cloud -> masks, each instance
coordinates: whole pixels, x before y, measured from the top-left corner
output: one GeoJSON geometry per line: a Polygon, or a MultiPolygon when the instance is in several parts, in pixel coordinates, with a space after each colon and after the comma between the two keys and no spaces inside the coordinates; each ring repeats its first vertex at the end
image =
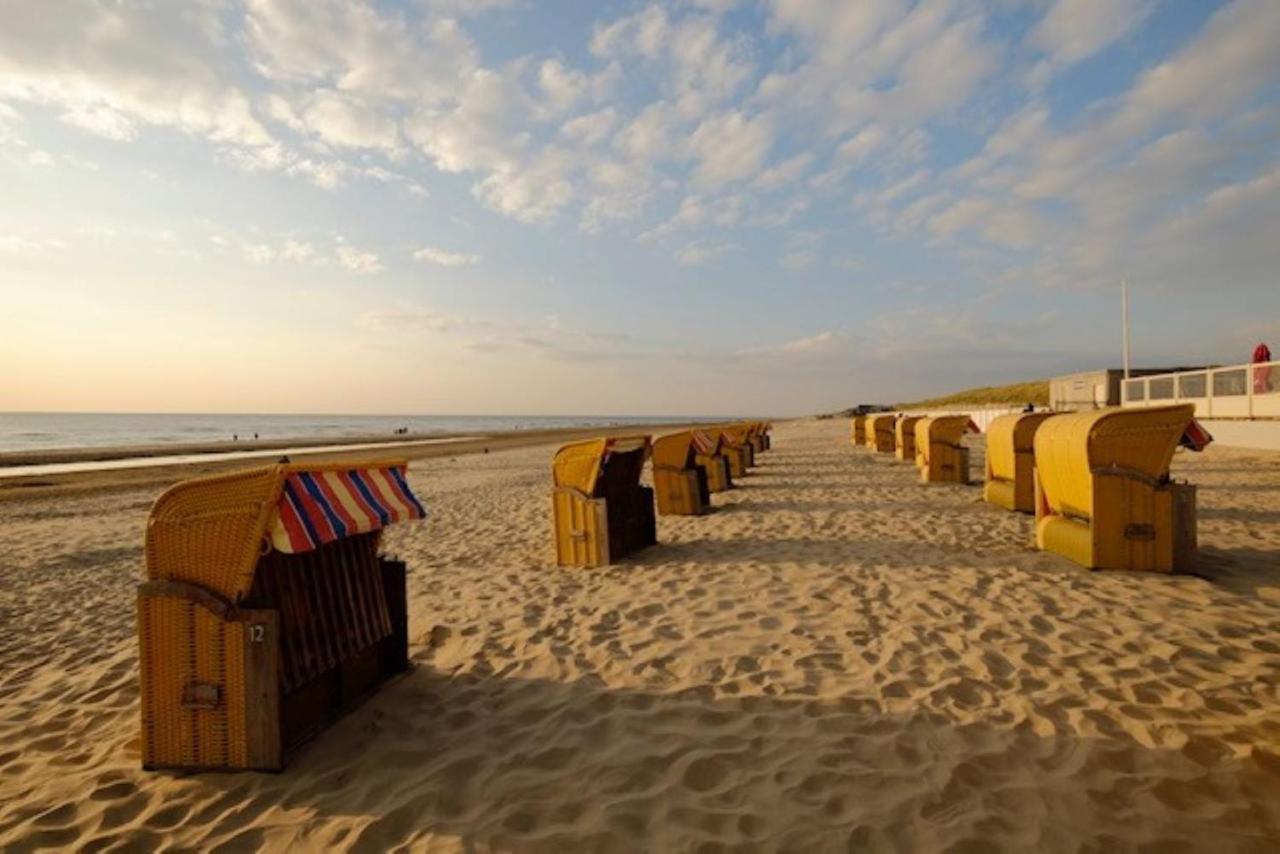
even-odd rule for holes
{"type": "Polygon", "coordinates": [[[1108,46],[1126,37],[1148,17],[1154,7],[1154,0],[1057,0],[1032,32],[1030,38],[1031,43],[1042,50],[1053,63],[1061,65],[1077,62],[1092,56],[1108,46]]]}
{"type": "Polygon", "coordinates": [[[50,0],[37,4],[12,4],[6,9],[4,26],[0,28],[0,96],[62,107],[65,121],[111,138],[131,138],[137,125],[166,126],[228,144],[255,146],[271,144],[272,138],[255,117],[248,98],[232,80],[227,57],[222,52],[223,24],[213,4],[158,4],[117,3],[105,6],[86,0],[50,0]]]}
{"type": "Polygon", "coordinates": [[[753,182],[755,187],[766,191],[773,190],[796,184],[814,161],[814,156],[808,152],[802,152],[760,173],[753,182]]]}
{"type": "Polygon", "coordinates": [[[67,244],[60,240],[48,238],[32,238],[17,234],[0,234],[0,255],[15,255],[46,252],[45,251],[66,249],[67,244]]]}
{"type": "Polygon", "coordinates": [[[480,255],[458,253],[430,247],[424,247],[413,252],[412,257],[419,261],[447,267],[468,266],[480,263],[481,259],[480,255]]]}
{"type": "Polygon", "coordinates": [[[254,264],[266,264],[275,259],[276,253],[274,249],[268,245],[264,244],[247,244],[241,248],[245,259],[254,264]]]}
{"type": "Polygon", "coordinates": [[[681,248],[676,255],[678,263],[682,266],[695,266],[703,264],[722,256],[738,248],[737,244],[729,243],[708,244],[700,242],[692,242],[681,248]]]}
{"type": "Polygon", "coordinates": [[[574,188],[570,175],[574,164],[567,153],[548,147],[535,159],[525,165],[498,169],[472,187],[473,193],[490,207],[519,221],[528,223],[548,221],[574,198],[574,188]]]}
{"type": "Polygon", "coordinates": [[[379,148],[393,150],[399,146],[399,134],[396,120],[372,104],[334,90],[319,90],[308,99],[301,116],[303,126],[327,142],[339,146],[357,148],[379,148]]]}
{"type": "Polygon", "coordinates": [[[136,124],[123,114],[107,106],[80,104],[61,114],[61,119],[67,123],[103,137],[120,141],[128,141],[137,137],[136,124]]]}
{"type": "Polygon", "coordinates": [[[578,116],[566,122],[560,129],[561,136],[588,146],[594,146],[604,141],[616,127],[619,121],[619,113],[612,106],[598,111],[578,116]]]}
{"type": "Polygon", "coordinates": [[[372,99],[401,99],[424,103],[439,102],[451,96],[459,80],[478,66],[474,48],[457,23],[448,17],[413,21],[369,4],[337,0],[246,0],[245,36],[261,73],[284,83],[309,84],[332,81],[335,90],[372,99]]]}
{"type": "Polygon", "coordinates": [[[587,75],[581,71],[569,68],[556,59],[548,59],[541,63],[538,72],[538,85],[541,111],[548,116],[560,115],[571,109],[587,92],[590,84],[587,75]]]}
{"type": "Polygon", "coordinates": [[[364,328],[373,330],[402,329],[422,329],[441,332],[457,329],[467,325],[467,321],[462,318],[419,309],[408,309],[404,310],[368,310],[359,317],[359,325],[364,328]]]}
{"type": "Polygon", "coordinates": [[[833,136],[857,130],[873,121],[891,133],[917,127],[931,118],[956,110],[1000,66],[997,48],[983,38],[984,22],[966,3],[920,3],[913,6],[899,0],[870,0],[854,4],[839,0],[768,0],[768,30],[776,36],[790,38],[804,48],[804,58],[793,67],[776,69],[765,75],[759,86],[759,98],[781,113],[798,114],[833,136]]]}
{"type": "Polygon", "coordinates": [[[825,331],[815,335],[793,340],[782,344],[779,350],[789,353],[810,353],[831,350],[838,340],[836,334],[831,331],[825,331]]]}
{"type": "Polygon", "coordinates": [[[817,253],[811,250],[794,250],[783,255],[779,260],[779,266],[793,272],[801,272],[811,269],[817,262],[818,258],[817,253]]]}
{"type": "Polygon", "coordinates": [[[690,139],[690,149],[697,162],[694,178],[705,185],[715,186],[758,176],[772,143],[772,127],[767,119],[760,116],[750,117],[738,111],[712,116],[700,123],[690,139]]]}
{"type": "Polygon", "coordinates": [[[336,250],[336,255],[340,264],[352,272],[362,275],[376,274],[384,269],[377,254],[366,251],[361,251],[347,245],[339,245],[336,250]]]}
{"type": "Polygon", "coordinates": [[[590,42],[590,51],[600,59],[642,59],[665,72],[662,79],[664,94],[673,109],[682,116],[697,117],[712,107],[731,98],[753,73],[749,43],[742,39],[723,39],[714,16],[695,14],[673,18],[662,6],[652,3],[637,13],[597,27],[590,42]]]}
{"type": "Polygon", "coordinates": [[[316,252],[314,246],[307,242],[292,240],[286,241],[280,255],[285,259],[297,263],[305,263],[315,258],[316,252]]]}
{"type": "Polygon", "coordinates": [[[441,171],[457,173],[467,171],[512,169],[518,164],[530,142],[530,135],[522,126],[521,118],[528,110],[526,96],[513,76],[481,68],[468,76],[459,92],[456,105],[444,111],[421,111],[406,124],[406,131],[441,171]]]}

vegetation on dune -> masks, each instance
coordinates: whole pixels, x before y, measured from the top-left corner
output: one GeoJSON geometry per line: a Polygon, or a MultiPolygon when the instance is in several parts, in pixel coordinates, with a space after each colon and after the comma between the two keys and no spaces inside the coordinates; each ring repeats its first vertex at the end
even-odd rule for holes
{"type": "Polygon", "coordinates": [[[915,409],[941,407],[957,405],[990,405],[1031,403],[1041,406],[1047,406],[1049,401],[1049,381],[1047,379],[1000,386],[975,388],[925,400],[895,404],[896,409],[915,409]]]}

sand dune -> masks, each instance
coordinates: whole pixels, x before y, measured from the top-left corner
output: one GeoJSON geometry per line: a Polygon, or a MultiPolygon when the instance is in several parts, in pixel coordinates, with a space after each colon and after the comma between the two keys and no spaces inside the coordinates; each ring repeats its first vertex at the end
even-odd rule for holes
{"type": "Polygon", "coordinates": [[[1199,483],[1205,578],[1091,573],[1027,548],[1031,520],[985,506],[976,487],[918,485],[914,468],[848,446],[843,420],[779,426],[773,450],[710,517],[659,519],[660,546],[603,570],[563,571],[550,565],[549,446],[417,462],[410,478],[433,513],[429,523],[390,530],[387,547],[409,561],[413,671],[314,741],[282,775],[155,775],[139,771],[133,595],[150,490],[0,502],[0,848],[152,849],[159,846],[532,851],[901,850],[1276,850],[1280,830],[1280,455],[1213,449],[1201,457],[1179,456],[1174,471],[1199,483]]]}

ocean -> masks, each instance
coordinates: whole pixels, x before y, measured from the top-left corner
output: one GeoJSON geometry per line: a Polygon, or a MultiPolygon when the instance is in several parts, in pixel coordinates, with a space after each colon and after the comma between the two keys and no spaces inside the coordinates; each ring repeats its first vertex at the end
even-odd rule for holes
{"type": "Polygon", "coordinates": [[[406,429],[411,435],[467,434],[566,427],[642,426],[685,421],[720,421],[725,419],[682,416],[650,417],[592,416],[495,416],[170,414],[43,413],[0,413],[0,453],[23,451],[101,447],[204,444],[238,439],[285,440],[345,439],[350,437],[395,439],[397,430],[406,429]]]}

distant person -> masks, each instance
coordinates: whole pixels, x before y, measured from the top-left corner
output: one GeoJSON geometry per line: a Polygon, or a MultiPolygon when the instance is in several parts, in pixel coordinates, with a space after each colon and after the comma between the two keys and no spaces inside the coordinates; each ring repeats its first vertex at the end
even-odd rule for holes
{"type": "Polygon", "coordinates": [[[1253,369],[1253,390],[1255,394],[1269,392],[1273,390],[1271,378],[1272,368],[1268,363],[1272,361],[1272,355],[1268,346],[1264,343],[1259,343],[1253,352],[1252,361],[1255,365],[1260,365],[1253,369]]]}
{"type": "Polygon", "coordinates": [[[256,431],[253,435],[254,440],[256,441],[259,439],[259,435],[256,431]]]}
{"type": "Polygon", "coordinates": [[[233,434],[233,442],[238,442],[238,434],[233,434]]]}
{"type": "Polygon", "coordinates": [[[1035,410],[1035,404],[1028,402],[1022,411],[1025,413],[1033,413],[1035,410]]]}

